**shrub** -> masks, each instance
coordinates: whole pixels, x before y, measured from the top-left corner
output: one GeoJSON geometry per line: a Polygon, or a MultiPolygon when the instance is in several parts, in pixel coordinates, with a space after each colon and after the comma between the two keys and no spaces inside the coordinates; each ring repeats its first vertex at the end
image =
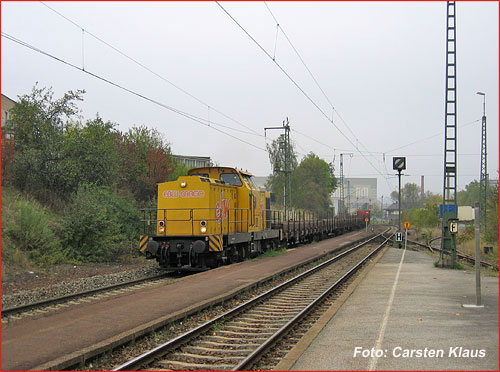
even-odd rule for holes
{"type": "Polygon", "coordinates": [[[69,209],[65,221],[66,243],[70,250],[72,257],[81,261],[96,262],[112,261],[118,256],[131,251],[132,246],[137,242],[139,218],[135,202],[105,188],[92,185],[84,185],[79,188],[69,209]]]}
{"type": "Polygon", "coordinates": [[[459,231],[456,238],[456,242],[459,244],[462,244],[475,238],[475,229],[473,224],[467,224],[464,230],[459,231]]]}
{"type": "Polygon", "coordinates": [[[4,219],[2,235],[5,235],[4,243],[8,246],[2,248],[6,250],[5,254],[2,258],[18,261],[17,257],[23,256],[15,250],[26,252],[29,258],[41,266],[45,266],[64,261],[65,255],[62,248],[60,236],[61,232],[60,226],[55,217],[51,216],[47,209],[43,207],[37,202],[20,198],[16,198],[9,206],[2,211],[4,219]]]}

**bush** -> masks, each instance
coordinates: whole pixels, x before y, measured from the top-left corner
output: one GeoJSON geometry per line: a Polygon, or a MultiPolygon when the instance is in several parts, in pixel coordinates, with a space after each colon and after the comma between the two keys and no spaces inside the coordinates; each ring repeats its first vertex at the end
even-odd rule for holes
{"type": "Polygon", "coordinates": [[[37,202],[16,197],[11,203],[2,210],[3,221],[2,238],[5,245],[2,250],[3,255],[1,257],[9,262],[13,260],[17,262],[22,255],[19,251],[26,252],[29,259],[42,266],[45,266],[64,261],[66,257],[63,251],[60,238],[61,232],[61,228],[55,217],[50,215],[47,209],[43,207],[37,202]]]}
{"type": "Polygon", "coordinates": [[[462,244],[475,238],[475,228],[473,224],[467,224],[464,230],[459,231],[456,238],[456,242],[459,244],[462,244]]]}
{"type": "Polygon", "coordinates": [[[119,195],[106,188],[89,185],[79,187],[72,204],[69,208],[65,221],[66,243],[70,250],[71,256],[80,261],[95,262],[113,261],[120,255],[131,252],[138,239],[139,223],[139,215],[134,201],[119,195]]]}

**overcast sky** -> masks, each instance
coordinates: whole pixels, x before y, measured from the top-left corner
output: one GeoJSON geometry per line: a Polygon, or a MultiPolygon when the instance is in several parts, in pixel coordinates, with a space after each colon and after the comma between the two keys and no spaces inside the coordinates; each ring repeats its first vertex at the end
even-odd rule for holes
{"type": "MultiPolygon", "coordinates": [[[[292,129],[292,138],[300,157],[312,151],[339,169],[339,153],[347,153],[344,168],[346,177],[378,177],[379,198],[397,189],[397,178],[392,170],[392,156],[407,156],[407,168],[403,183],[412,182],[419,184],[421,175],[425,175],[425,189],[442,194],[443,176],[446,33],[446,2],[267,2],[268,6],[279,23],[279,33],[275,21],[264,2],[224,2],[220,3],[282,68],[310,98],[312,102],[215,2],[46,2],[53,10],[39,2],[2,2],[2,32],[163,105],[153,103],[2,37],[2,93],[12,98],[29,93],[36,81],[41,87],[52,87],[57,98],[69,90],[86,89],[81,108],[84,119],[92,119],[97,113],[104,119],[114,122],[121,131],[140,124],[157,129],[165,135],[175,154],[209,156],[220,165],[243,168],[261,177],[272,172],[264,144],[278,136],[279,131],[271,131],[265,139],[263,127],[280,126],[287,116],[292,129]],[[288,37],[325,93],[325,98],[283,34],[288,37]],[[195,121],[168,110],[165,105],[197,117],[195,121]],[[150,69],[145,69],[106,45],[103,41],[150,69]]],[[[485,92],[488,127],[488,170],[491,179],[498,179],[498,107],[499,35],[498,2],[457,2],[458,187],[462,189],[474,179],[479,179],[482,99],[476,92],[485,92]]]]}

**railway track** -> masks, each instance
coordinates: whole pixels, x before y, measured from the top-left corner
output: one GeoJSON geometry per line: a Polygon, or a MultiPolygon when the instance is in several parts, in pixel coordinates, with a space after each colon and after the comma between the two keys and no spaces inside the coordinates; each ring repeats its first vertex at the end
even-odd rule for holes
{"type": "Polygon", "coordinates": [[[8,323],[9,321],[23,318],[50,311],[56,310],[61,307],[66,307],[71,305],[75,305],[83,301],[90,301],[117,294],[138,289],[147,286],[153,285],[165,279],[165,273],[156,275],[115,284],[108,286],[102,287],[58,297],[36,302],[7,308],[1,310],[2,323],[8,323]]]}
{"type": "MultiPolygon", "coordinates": [[[[411,240],[408,239],[408,243],[409,242],[413,244],[427,249],[433,253],[436,252],[441,252],[441,248],[434,248],[430,246],[411,240]]],[[[475,264],[475,258],[471,256],[458,251],[457,250],[456,256],[457,254],[457,257],[470,263],[473,265],[475,264]]],[[[481,266],[488,268],[494,269],[494,270],[498,271],[499,269],[498,265],[485,261],[480,261],[481,266]]]]}
{"type": "Polygon", "coordinates": [[[349,278],[384,246],[389,239],[380,234],[299,275],[251,300],[120,366],[114,370],[137,370],[143,368],[158,370],[248,370],[280,339],[299,324],[309,313],[315,309],[336,290],[342,287],[349,278]],[[380,239],[384,239],[381,244],[375,242],[380,239]]]}

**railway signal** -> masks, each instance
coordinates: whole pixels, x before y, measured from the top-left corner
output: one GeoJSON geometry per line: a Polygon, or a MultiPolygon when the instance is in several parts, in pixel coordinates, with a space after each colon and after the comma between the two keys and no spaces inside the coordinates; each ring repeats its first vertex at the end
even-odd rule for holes
{"type": "Polygon", "coordinates": [[[402,232],[397,232],[396,235],[396,242],[402,242],[402,232]]]}
{"type": "Polygon", "coordinates": [[[396,170],[401,171],[406,169],[406,158],[404,157],[393,157],[393,169],[396,170]]]}
{"type": "Polygon", "coordinates": [[[402,230],[401,229],[401,172],[406,169],[406,158],[404,157],[393,157],[393,169],[398,171],[398,186],[399,184],[398,193],[398,206],[399,210],[398,217],[399,222],[398,223],[398,231],[402,230]]]}

